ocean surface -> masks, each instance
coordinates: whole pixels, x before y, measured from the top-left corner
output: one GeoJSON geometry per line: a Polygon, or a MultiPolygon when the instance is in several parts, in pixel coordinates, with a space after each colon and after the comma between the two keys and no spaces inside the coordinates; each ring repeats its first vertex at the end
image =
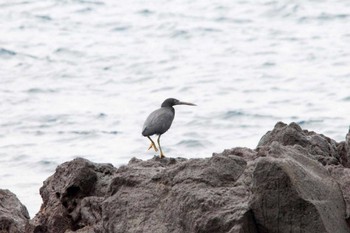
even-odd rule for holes
{"type": "Polygon", "coordinates": [[[350,126],[350,0],[241,0],[237,1],[219,0],[202,1],[198,0],[121,1],[109,0],[0,0],[0,188],[9,189],[26,205],[32,218],[39,209],[41,202],[39,191],[43,181],[54,172],[57,165],[79,156],[97,162],[107,162],[117,166],[127,163],[133,157],[150,160],[156,153],[147,150],[150,141],[141,135],[142,125],[149,113],[158,108],[164,99],[172,97],[185,101],[196,103],[198,107],[176,106],[176,117],[170,130],[162,136],[161,142],[165,155],[172,157],[208,157],[227,148],[242,146],[255,148],[260,138],[279,121],[298,123],[304,128],[324,134],[338,141],[343,140],[350,126]]]}

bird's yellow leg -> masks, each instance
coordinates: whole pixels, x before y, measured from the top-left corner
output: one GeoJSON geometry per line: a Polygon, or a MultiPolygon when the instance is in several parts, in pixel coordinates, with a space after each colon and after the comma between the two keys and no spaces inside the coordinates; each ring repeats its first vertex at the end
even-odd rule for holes
{"type": "Polygon", "coordinates": [[[151,142],[151,144],[148,149],[149,150],[153,147],[156,152],[158,151],[158,149],[155,144],[153,140],[148,136],[147,136],[151,142]]]}
{"type": "Polygon", "coordinates": [[[162,151],[160,144],[160,136],[161,136],[160,134],[157,140],[160,152],[160,158],[164,158],[165,156],[162,151]]]}

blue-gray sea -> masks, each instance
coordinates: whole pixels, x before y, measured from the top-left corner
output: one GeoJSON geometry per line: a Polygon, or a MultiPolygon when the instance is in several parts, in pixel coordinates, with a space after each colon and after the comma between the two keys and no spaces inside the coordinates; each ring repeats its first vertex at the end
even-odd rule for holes
{"type": "Polygon", "coordinates": [[[54,172],[57,165],[80,156],[96,162],[107,162],[117,166],[125,164],[133,157],[149,160],[156,153],[147,150],[150,142],[141,135],[142,125],[149,113],[159,107],[162,101],[168,97],[196,103],[198,107],[176,106],[176,117],[170,130],[162,136],[162,146],[166,155],[170,157],[209,157],[214,152],[220,152],[224,149],[239,146],[255,147],[263,134],[272,129],[276,121],[297,122],[303,127],[326,135],[339,141],[343,140],[349,128],[350,102],[350,0],[241,0],[237,1],[219,0],[166,0],[152,1],[134,0],[128,1],[100,0],[0,0],[0,187],[12,190],[28,208],[32,217],[39,209],[41,202],[39,191],[43,181],[54,172]]]}

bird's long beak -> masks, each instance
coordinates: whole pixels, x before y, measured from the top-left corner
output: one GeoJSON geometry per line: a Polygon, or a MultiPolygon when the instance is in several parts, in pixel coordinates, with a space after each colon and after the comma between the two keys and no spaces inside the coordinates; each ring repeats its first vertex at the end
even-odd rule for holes
{"type": "Polygon", "coordinates": [[[176,105],[184,105],[197,106],[197,105],[192,103],[179,101],[176,105]]]}

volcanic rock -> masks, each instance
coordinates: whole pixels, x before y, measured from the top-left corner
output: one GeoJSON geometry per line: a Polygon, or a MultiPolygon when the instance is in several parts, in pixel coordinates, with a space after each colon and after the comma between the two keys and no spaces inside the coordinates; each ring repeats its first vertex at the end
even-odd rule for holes
{"type": "Polygon", "coordinates": [[[149,233],[270,233],[298,232],[319,233],[349,233],[350,199],[350,134],[345,141],[339,143],[323,135],[303,129],[296,123],[286,124],[280,122],[275,125],[274,129],[262,137],[256,149],[252,149],[239,147],[225,150],[221,153],[214,153],[212,157],[196,159],[172,158],[161,159],[157,157],[145,161],[134,158],[126,165],[116,168],[109,164],[97,164],[82,158],[78,158],[60,165],[56,170],[55,174],[47,179],[40,191],[43,201],[42,208],[31,222],[30,232],[46,232],[59,233],[63,232],[108,233],[149,233]]]}
{"type": "Polygon", "coordinates": [[[29,214],[26,208],[18,199],[15,194],[7,190],[0,189],[0,233],[14,233],[25,232],[25,230],[29,220],[29,214]]]}

